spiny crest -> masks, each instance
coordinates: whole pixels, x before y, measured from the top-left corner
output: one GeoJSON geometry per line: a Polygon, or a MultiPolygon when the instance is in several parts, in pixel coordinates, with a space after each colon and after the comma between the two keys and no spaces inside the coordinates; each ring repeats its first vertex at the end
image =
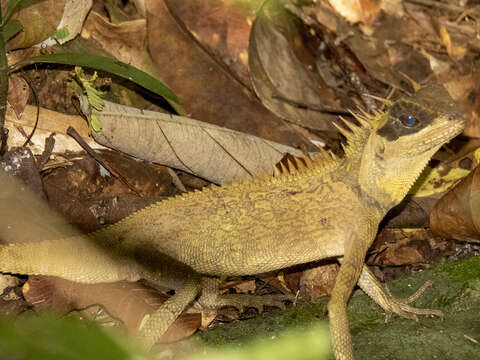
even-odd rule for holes
{"type": "Polygon", "coordinates": [[[287,158],[286,163],[282,162],[279,164],[273,166],[273,175],[268,175],[261,178],[256,177],[257,181],[263,183],[267,182],[279,184],[287,182],[291,180],[295,177],[314,172],[318,173],[337,165],[338,161],[335,157],[333,153],[325,151],[323,148],[320,148],[320,152],[313,155],[313,159],[307,154],[302,154],[302,157],[293,157],[293,160],[287,158]]]}
{"type": "Polygon", "coordinates": [[[368,114],[366,111],[359,107],[360,113],[351,112],[352,116],[358,121],[359,125],[356,124],[342,117],[339,117],[343,123],[343,127],[335,123],[332,123],[347,140],[347,145],[342,145],[343,148],[347,157],[361,153],[362,149],[371,133],[377,128],[383,115],[382,112],[375,111],[373,115],[368,114]]]}

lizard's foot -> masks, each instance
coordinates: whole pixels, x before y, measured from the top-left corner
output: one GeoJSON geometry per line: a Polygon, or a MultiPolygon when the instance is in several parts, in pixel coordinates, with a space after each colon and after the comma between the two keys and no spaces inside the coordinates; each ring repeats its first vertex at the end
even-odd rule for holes
{"type": "Polygon", "coordinates": [[[259,313],[263,312],[265,306],[277,307],[283,309],[285,308],[284,301],[288,300],[293,302],[296,298],[292,295],[261,295],[239,294],[226,294],[220,295],[218,286],[221,281],[217,278],[202,277],[202,283],[203,287],[202,294],[198,300],[200,307],[204,309],[217,309],[221,307],[231,306],[242,312],[247,308],[251,307],[256,309],[259,313]]]}
{"type": "Polygon", "coordinates": [[[401,299],[395,298],[391,293],[388,287],[384,286],[384,289],[386,297],[383,300],[381,305],[384,310],[386,314],[385,323],[387,323],[393,313],[405,318],[414,320],[418,322],[418,318],[417,315],[432,315],[437,316],[443,319],[444,315],[442,311],[438,310],[430,309],[421,309],[413,307],[408,305],[418,299],[428,287],[432,285],[432,281],[427,281],[412,295],[410,297],[401,299]]]}
{"type": "Polygon", "coordinates": [[[443,319],[443,314],[440,310],[426,309],[419,309],[409,305],[412,302],[418,299],[427,288],[432,285],[432,281],[428,281],[422,286],[411,296],[405,299],[398,299],[393,296],[392,295],[387,287],[381,284],[376,278],[368,267],[364,264],[358,283],[362,290],[370,296],[377,304],[383,308],[386,314],[385,322],[387,323],[393,313],[394,313],[404,318],[411,319],[418,321],[417,315],[434,315],[443,319]]]}

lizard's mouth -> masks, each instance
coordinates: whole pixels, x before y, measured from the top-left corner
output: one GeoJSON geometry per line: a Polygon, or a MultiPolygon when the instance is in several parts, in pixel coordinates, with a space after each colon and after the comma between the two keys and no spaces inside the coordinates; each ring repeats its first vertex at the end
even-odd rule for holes
{"type": "Polygon", "coordinates": [[[464,130],[466,122],[466,118],[464,116],[462,119],[458,119],[454,121],[450,121],[446,122],[440,126],[437,126],[422,135],[426,139],[414,147],[408,145],[410,144],[404,144],[405,149],[405,153],[409,156],[414,156],[440,146],[449,141],[458,135],[464,130]]]}

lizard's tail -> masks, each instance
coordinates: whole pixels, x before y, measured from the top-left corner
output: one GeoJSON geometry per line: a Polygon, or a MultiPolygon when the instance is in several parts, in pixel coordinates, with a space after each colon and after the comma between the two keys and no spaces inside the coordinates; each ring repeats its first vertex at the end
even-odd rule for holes
{"type": "Polygon", "coordinates": [[[44,275],[55,276],[77,282],[90,283],[113,282],[123,280],[138,280],[134,277],[135,272],[131,263],[124,259],[117,259],[107,254],[94,244],[80,237],[74,237],[49,241],[19,243],[0,245],[0,272],[30,275],[44,275]]]}

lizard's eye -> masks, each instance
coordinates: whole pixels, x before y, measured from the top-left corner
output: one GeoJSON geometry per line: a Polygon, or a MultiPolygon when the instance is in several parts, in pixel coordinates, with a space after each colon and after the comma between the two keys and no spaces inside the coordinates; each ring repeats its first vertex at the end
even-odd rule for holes
{"type": "Polygon", "coordinates": [[[418,121],[414,116],[410,115],[401,115],[399,118],[399,119],[404,126],[409,127],[414,127],[416,124],[417,126],[418,121]]]}

